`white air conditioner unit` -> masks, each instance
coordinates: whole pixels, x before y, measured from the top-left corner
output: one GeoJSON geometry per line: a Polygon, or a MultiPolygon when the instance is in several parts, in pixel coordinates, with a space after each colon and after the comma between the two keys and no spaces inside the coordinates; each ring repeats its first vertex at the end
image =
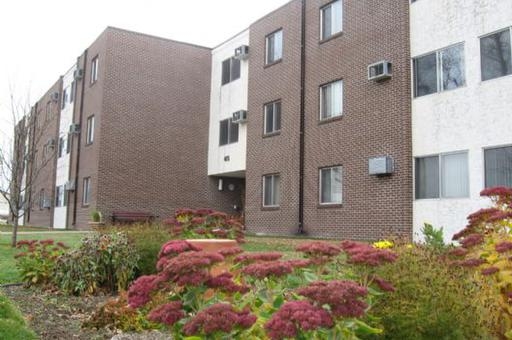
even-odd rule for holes
{"type": "Polygon", "coordinates": [[[81,80],[83,77],[83,69],[77,69],[75,70],[74,71],[73,76],[75,80],[81,80]]]}
{"type": "Polygon", "coordinates": [[[372,80],[377,81],[383,80],[391,78],[392,74],[392,66],[391,62],[387,61],[380,61],[380,62],[372,64],[368,66],[368,80],[372,80]]]}
{"type": "Polygon", "coordinates": [[[371,158],[369,161],[369,174],[372,175],[389,175],[393,173],[394,171],[394,162],[392,158],[391,157],[387,157],[383,156],[385,157],[381,157],[371,158]]]}
{"type": "Polygon", "coordinates": [[[245,45],[242,45],[235,49],[235,58],[242,60],[244,60],[248,58],[249,56],[249,46],[245,45]]]}
{"type": "Polygon", "coordinates": [[[44,209],[50,209],[51,207],[51,200],[46,198],[44,200],[43,198],[42,207],[44,209]]]}
{"type": "Polygon", "coordinates": [[[74,191],[75,189],[75,185],[76,181],[74,180],[70,180],[65,183],[65,190],[68,191],[74,191]]]}
{"type": "Polygon", "coordinates": [[[247,111],[245,110],[239,110],[241,111],[234,112],[232,115],[232,122],[235,123],[245,123],[247,120],[247,111]]]}
{"type": "Polygon", "coordinates": [[[50,96],[51,100],[57,102],[59,99],[59,92],[53,92],[50,96]]]}
{"type": "Polygon", "coordinates": [[[80,125],[78,124],[71,124],[69,128],[69,134],[79,134],[80,132],[80,125]]]}

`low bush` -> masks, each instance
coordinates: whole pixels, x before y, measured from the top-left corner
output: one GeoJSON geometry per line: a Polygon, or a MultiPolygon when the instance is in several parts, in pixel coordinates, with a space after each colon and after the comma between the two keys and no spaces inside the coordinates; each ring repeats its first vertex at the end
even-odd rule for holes
{"type": "Polygon", "coordinates": [[[0,339],[19,340],[27,340],[36,339],[36,335],[30,330],[26,326],[25,320],[21,314],[12,304],[5,296],[0,293],[0,339]]]}
{"type": "Polygon", "coordinates": [[[17,243],[17,247],[23,251],[15,256],[17,259],[17,267],[19,268],[22,280],[27,285],[46,285],[50,283],[53,278],[53,273],[55,268],[55,264],[58,258],[69,248],[61,242],[55,243],[54,240],[48,239],[50,240],[22,240],[17,243]]]}
{"type": "Polygon", "coordinates": [[[115,292],[126,288],[129,283],[134,276],[139,257],[134,247],[129,242],[126,233],[115,233],[103,234],[95,233],[85,237],[78,249],[67,252],[61,255],[58,259],[55,266],[53,281],[57,287],[66,293],[80,295],[85,293],[90,294],[96,293],[99,290],[106,290],[110,292],[115,292]]]}
{"type": "Polygon", "coordinates": [[[185,208],[186,209],[180,209],[175,212],[175,216],[164,221],[164,223],[170,227],[172,236],[183,239],[209,239],[213,238],[232,239],[242,242],[244,237],[242,224],[238,219],[221,212],[210,209],[197,209],[197,210],[185,208]]]}

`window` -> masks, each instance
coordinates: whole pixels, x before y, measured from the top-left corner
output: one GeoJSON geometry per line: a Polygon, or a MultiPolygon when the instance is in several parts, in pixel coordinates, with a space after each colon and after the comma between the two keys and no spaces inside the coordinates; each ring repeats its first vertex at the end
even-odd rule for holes
{"type": "Polygon", "coordinates": [[[455,89],[465,85],[465,74],[464,45],[460,44],[423,56],[419,57],[413,59],[414,77],[414,96],[418,97],[447,90],[455,89]]]}
{"type": "Polygon", "coordinates": [[[324,168],[320,169],[319,174],[320,192],[319,194],[320,204],[342,204],[342,166],[336,166],[334,167],[324,168]]]}
{"type": "Polygon", "coordinates": [[[60,158],[62,157],[64,153],[65,143],[65,139],[62,137],[60,137],[59,140],[59,144],[58,157],[60,158]]]}
{"type": "Polygon", "coordinates": [[[56,187],[56,191],[55,206],[58,207],[63,207],[67,205],[65,191],[65,186],[58,186],[56,187]]]}
{"type": "Polygon", "coordinates": [[[91,178],[89,177],[87,177],[83,179],[83,184],[82,203],[84,205],[89,205],[91,196],[91,178]]]}
{"type": "Polygon", "coordinates": [[[76,88],[76,83],[74,80],[71,85],[70,92],[70,98],[69,102],[72,103],[74,101],[76,88]]]}
{"type": "Polygon", "coordinates": [[[64,109],[66,106],[68,100],[69,88],[70,87],[63,89],[62,102],[61,109],[64,109]]]}
{"type": "Polygon", "coordinates": [[[340,80],[323,86],[320,89],[320,119],[322,120],[331,118],[343,115],[343,81],[340,80]]]}
{"type": "Polygon", "coordinates": [[[447,198],[461,198],[469,196],[468,156],[467,151],[458,153],[444,154],[426,157],[416,158],[415,163],[415,183],[416,199],[447,198]]]}
{"type": "Polygon", "coordinates": [[[95,115],[91,116],[87,119],[86,139],[86,145],[92,144],[94,140],[94,135],[95,121],[94,116],[95,115]]]}
{"type": "Polygon", "coordinates": [[[221,146],[238,142],[239,129],[239,125],[235,123],[232,122],[232,119],[226,119],[221,121],[220,122],[220,138],[219,145],[221,146]]]}
{"type": "Polygon", "coordinates": [[[99,62],[98,56],[97,56],[93,58],[91,62],[91,74],[90,83],[92,84],[96,82],[98,78],[99,62]]]}
{"type": "Polygon", "coordinates": [[[42,209],[40,210],[45,209],[46,204],[45,190],[43,189],[41,189],[39,195],[39,208],[42,209]]]}
{"type": "Polygon", "coordinates": [[[488,149],[484,151],[485,165],[485,184],[486,188],[496,187],[499,186],[512,187],[512,145],[507,147],[504,147],[488,149]]]}
{"type": "Polygon", "coordinates": [[[71,150],[71,141],[72,143],[71,135],[69,134],[67,135],[66,146],[66,153],[69,154],[71,150]]]}
{"type": "Polygon", "coordinates": [[[264,109],[264,134],[270,134],[275,133],[280,131],[281,127],[281,101],[276,101],[271,103],[265,104],[264,109]]]}
{"type": "Polygon", "coordinates": [[[507,29],[484,37],[483,36],[480,40],[481,65],[482,79],[483,81],[500,77],[512,74],[512,58],[511,35],[511,29],[507,29]]]}
{"type": "Polygon", "coordinates": [[[235,80],[240,78],[240,73],[241,65],[240,60],[233,57],[232,58],[224,60],[222,63],[222,85],[224,85],[235,80]]]}
{"type": "Polygon", "coordinates": [[[271,34],[266,37],[266,64],[271,64],[276,62],[282,59],[283,51],[283,31],[279,30],[271,34]]]}
{"type": "Polygon", "coordinates": [[[277,173],[272,175],[267,175],[263,177],[263,207],[279,207],[280,201],[280,177],[277,173]]]}
{"type": "Polygon", "coordinates": [[[321,8],[321,13],[320,11],[321,19],[321,40],[327,39],[343,30],[343,5],[342,0],[337,0],[321,8]]]}

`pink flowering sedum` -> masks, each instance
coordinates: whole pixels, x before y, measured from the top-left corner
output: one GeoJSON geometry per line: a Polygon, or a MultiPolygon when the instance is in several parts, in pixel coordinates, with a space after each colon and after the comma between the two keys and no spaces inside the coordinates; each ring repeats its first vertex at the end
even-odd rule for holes
{"type": "Polygon", "coordinates": [[[483,235],[479,234],[471,234],[469,235],[464,237],[460,242],[463,247],[467,249],[483,243],[484,242],[484,238],[483,235]]]}
{"type": "Polygon", "coordinates": [[[497,244],[496,244],[495,248],[498,253],[504,253],[508,251],[512,250],[512,242],[508,241],[504,241],[497,244]]]}
{"type": "Polygon", "coordinates": [[[206,286],[210,288],[216,288],[223,292],[230,293],[234,293],[238,292],[243,294],[247,293],[250,289],[248,286],[236,284],[232,279],[233,275],[229,273],[225,273],[211,278],[206,281],[206,286]]]}
{"type": "Polygon", "coordinates": [[[499,272],[499,268],[495,267],[487,267],[489,268],[482,269],[481,272],[482,275],[487,276],[492,275],[498,272],[499,272]]]}
{"type": "Polygon", "coordinates": [[[147,318],[151,321],[164,324],[169,326],[173,325],[180,320],[185,317],[185,313],[182,309],[182,302],[172,302],[160,306],[152,310],[147,318]]]}
{"type": "Polygon", "coordinates": [[[333,257],[338,256],[341,252],[341,248],[335,245],[325,242],[321,242],[315,241],[317,242],[311,242],[299,245],[296,249],[297,251],[305,253],[305,254],[316,262],[327,262],[333,257]]]}
{"type": "Polygon", "coordinates": [[[238,255],[234,260],[235,263],[242,263],[247,264],[249,263],[265,261],[265,262],[270,261],[275,261],[280,259],[283,255],[282,253],[274,252],[263,252],[259,253],[247,253],[238,255]]]}
{"type": "Polygon", "coordinates": [[[184,252],[195,251],[200,251],[200,249],[195,246],[184,240],[171,240],[163,245],[158,256],[160,258],[164,256],[173,257],[171,256],[176,256],[184,252]]]}
{"type": "Polygon", "coordinates": [[[396,290],[394,286],[389,282],[377,276],[375,276],[373,277],[373,281],[382,291],[389,292],[395,292],[396,290]]]}
{"type": "Polygon", "coordinates": [[[241,311],[236,311],[232,305],[223,303],[218,303],[207,308],[201,311],[184,325],[183,330],[184,334],[188,336],[197,335],[208,335],[220,332],[226,333],[228,334],[237,329],[248,329],[256,322],[257,317],[253,315],[247,310],[241,311]]]}
{"type": "Polygon", "coordinates": [[[267,277],[280,277],[292,273],[293,269],[290,263],[284,262],[276,262],[266,262],[254,263],[242,269],[242,272],[246,275],[259,279],[263,279],[267,277]]]}
{"type": "Polygon", "coordinates": [[[306,301],[292,301],[284,304],[272,317],[265,325],[266,332],[272,340],[278,340],[288,338],[295,338],[300,332],[316,330],[322,328],[331,328],[334,323],[329,313],[321,307],[317,307],[306,301]]]}
{"type": "Polygon", "coordinates": [[[149,276],[140,276],[137,280],[133,282],[128,291],[128,304],[133,308],[138,308],[148,303],[151,299],[151,294],[153,290],[157,288],[158,283],[162,281],[161,277],[157,275],[151,275],[149,276]]]}
{"type": "Polygon", "coordinates": [[[377,266],[381,265],[385,263],[390,263],[396,261],[398,255],[390,250],[386,249],[378,249],[368,244],[358,242],[348,241],[344,241],[341,245],[343,250],[349,255],[348,261],[349,263],[373,266],[377,266]]]}

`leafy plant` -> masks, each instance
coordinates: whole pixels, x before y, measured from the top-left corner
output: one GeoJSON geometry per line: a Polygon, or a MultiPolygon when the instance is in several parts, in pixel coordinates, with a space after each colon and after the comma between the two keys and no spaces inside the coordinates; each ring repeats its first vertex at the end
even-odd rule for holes
{"type": "Polygon", "coordinates": [[[28,329],[22,315],[4,295],[0,293],[0,339],[19,340],[27,340],[36,339],[36,335],[32,331],[28,329]]]}
{"type": "Polygon", "coordinates": [[[172,235],[184,239],[210,239],[214,238],[229,239],[234,239],[242,243],[244,236],[243,231],[243,226],[240,221],[235,218],[231,217],[224,213],[210,209],[199,209],[195,210],[186,208],[177,210],[174,217],[164,221],[165,224],[170,226],[172,235]]]}
{"type": "Polygon", "coordinates": [[[48,284],[52,281],[55,264],[58,258],[69,248],[61,242],[55,243],[54,240],[49,239],[47,240],[22,240],[17,243],[17,248],[24,250],[15,256],[17,259],[17,267],[19,268],[23,282],[28,285],[44,285],[48,284]]]}
{"type": "Polygon", "coordinates": [[[95,210],[91,212],[90,216],[92,221],[96,223],[98,223],[102,222],[102,215],[100,211],[95,210]]]}
{"type": "Polygon", "coordinates": [[[425,223],[421,231],[424,237],[424,241],[426,246],[435,250],[440,251],[446,248],[446,244],[444,243],[443,228],[435,229],[432,224],[425,223]]]}
{"type": "Polygon", "coordinates": [[[59,257],[55,267],[54,276],[53,280],[60,289],[66,293],[81,295],[85,293],[92,294],[103,288],[111,292],[125,289],[135,273],[138,256],[135,250],[128,241],[128,236],[124,233],[117,233],[103,234],[95,233],[85,237],[78,249],[65,253],[59,257]]]}

